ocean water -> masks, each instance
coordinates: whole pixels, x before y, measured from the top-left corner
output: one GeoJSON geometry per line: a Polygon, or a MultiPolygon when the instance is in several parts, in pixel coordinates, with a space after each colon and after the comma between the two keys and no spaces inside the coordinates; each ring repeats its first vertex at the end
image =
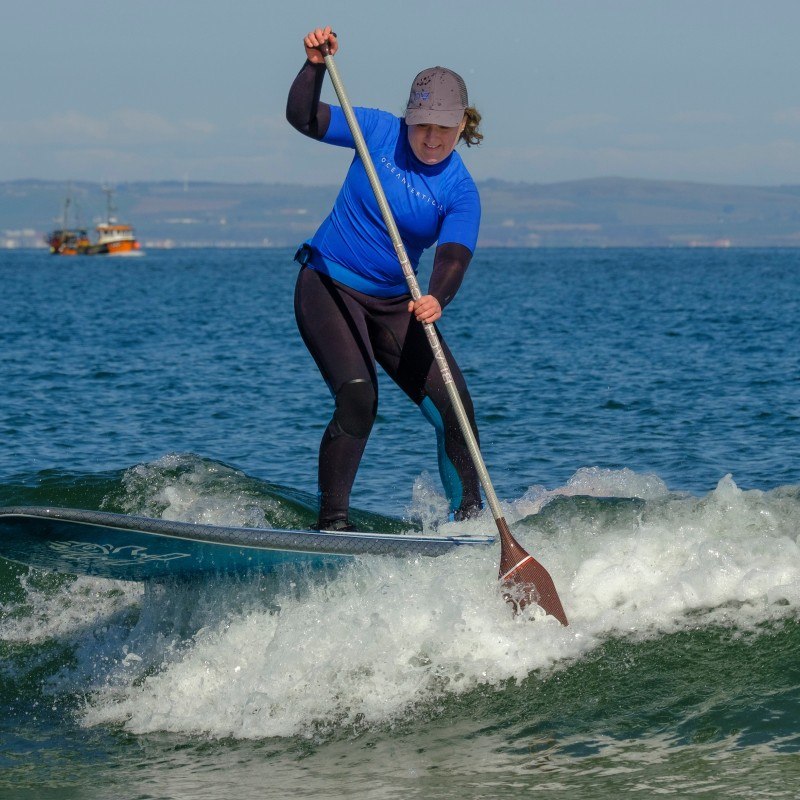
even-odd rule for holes
{"type": "MultiPolygon", "coordinates": [[[[140,585],[42,573],[0,559],[0,798],[364,798],[653,797],[800,797],[800,253],[792,250],[481,250],[440,327],[471,385],[486,463],[515,536],[552,574],[571,623],[567,629],[535,612],[512,617],[496,582],[498,552],[458,553],[430,560],[363,558],[334,577],[309,574],[140,585]]],[[[316,446],[330,414],[330,398],[294,328],[292,252],[280,250],[153,251],[138,259],[52,259],[42,252],[1,252],[0,401],[0,505],[60,505],[223,524],[301,526],[314,520],[316,446]]],[[[438,481],[433,433],[413,406],[384,380],[379,417],[354,488],[355,519],[377,529],[454,531],[438,481]]],[[[459,527],[465,534],[494,531],[489,514],[459,527]]]]}

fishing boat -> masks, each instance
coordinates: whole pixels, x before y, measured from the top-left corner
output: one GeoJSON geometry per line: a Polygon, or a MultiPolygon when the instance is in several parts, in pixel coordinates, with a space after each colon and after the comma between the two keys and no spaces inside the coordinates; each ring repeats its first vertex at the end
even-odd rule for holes
{"type": "Polygon", "coordinates": [[[69,193],[65,200],[61,227],[52,231],[45,236],[45,241],[48,245],[52,254],[65,255],[74,255],[83,254],[90,247],[91,243],[85,229],[77,226],[69,227],[69,211],[72,200],[69,193]]]}
{"type": "Polygon", "coordinates": [[[62,227],[49,233],[45,240],[53,255],[137,255],[142,253],[140,245],[130,224],[120,223],[114,215],[113,194],[112,189],[104,189],[107,196],[107,214],[106,221],[96,225],[97,239],[94,243],[89,238],[85,229],[78,227],[71,228],[68,224],[68,215],[71,198],[67,196],[63,214],[62,227]]]}
{"type": "Polygon", "coordinates": [[[89,246],[87,254],[127,255],[141,252],[139,242],[136,240],[132,226],[128,224],[119,223],[110,217],[107,222],[99,224],[96,229],[98,233],[98,238],[97,242],[89,246]]]}

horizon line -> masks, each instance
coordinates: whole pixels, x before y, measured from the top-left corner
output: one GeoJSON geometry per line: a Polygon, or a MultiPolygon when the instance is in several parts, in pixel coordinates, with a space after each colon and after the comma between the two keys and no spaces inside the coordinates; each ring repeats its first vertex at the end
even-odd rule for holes
{"type": "MultiPolygon", "coordinates": [[[[550,181],[531,181],[492,177],[475,179],[476,184],[498,183],[513,185],[540,186],[556,186],[572,184],[610,182],[645,183],[756,189],[800,189],[800,183],[728,183],[693,179],[632,177],[616,175],[608,175],[550,181]]],[[[173,184],[187,187],[193,185],[262,186],[287,186],[313,188],[318,187],[339,187],[341,182],[323,183],[290,182],[286,181],[232,181],[205,179],[192,180],[184,178],[177,178],[109,181],[89,179],[60,179],[28,177],[0,179],[0,184],[18,184],[22,183],[90,185],[101,187],[110,185],[117,186],[142,185],[151,184],[169,185],[173,184]]]]}

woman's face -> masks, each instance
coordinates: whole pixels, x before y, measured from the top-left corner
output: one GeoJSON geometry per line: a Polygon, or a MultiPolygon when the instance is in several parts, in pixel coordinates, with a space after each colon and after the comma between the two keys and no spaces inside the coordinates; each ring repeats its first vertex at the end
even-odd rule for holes
{"type": "Polygon", "coordinates": [[[445,127],[433,124],[420,124],[407,126],[409,143],[414,154],[419,160],[428,165],[435,165],[446,159],[453,151],[464,128],[466,122],[464,119],[458,127],[445,127]]]}

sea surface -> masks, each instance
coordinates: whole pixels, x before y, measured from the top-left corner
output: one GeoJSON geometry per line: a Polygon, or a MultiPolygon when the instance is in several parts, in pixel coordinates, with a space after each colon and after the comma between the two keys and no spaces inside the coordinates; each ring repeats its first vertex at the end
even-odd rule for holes
{"type": "MultiPolygon", "coordinates": [[[[462,289],[439,325],[470,383],[488,469],[515,536],[551,572],[571,623],[566,629],[532,609],[514,618],[496,580],[499,549],[425,559],[364,558],[336,575],[212,578],[199,584],[143,585],[43,573],[0,559],[0,798],[216,798],[453,798],[800,797],[800,250],[491,250],[478,251],[462,289]]],[[[232,525],[304,527],[314,521],[316,448],[331,411],[331,399],[295,329],[292,306],[295,267],[287,250],[175,250],[126,259],[53,258],[40,251],[0,251],[0,505],[55,505],[232,525]]],[[[382,380],[379,417],[354,488],[355,519],[373,529],[492,533],[491,515],[455,527],[447,521],[431,428],[389,380],[382,380]]]]}

